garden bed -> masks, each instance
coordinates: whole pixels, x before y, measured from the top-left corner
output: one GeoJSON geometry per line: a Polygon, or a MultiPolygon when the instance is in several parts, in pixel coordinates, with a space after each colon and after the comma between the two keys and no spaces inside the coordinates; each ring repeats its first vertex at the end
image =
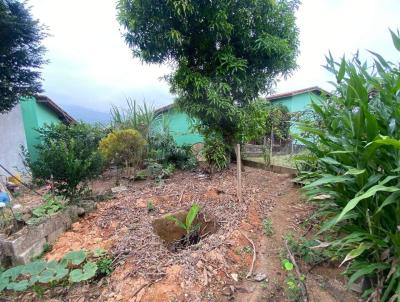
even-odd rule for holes
{"type": "MultiPolygon", "coordinates": [[[[116,269],[111,275],[98,282],[64,288],[59,287],[47,290],[44,294],[45,298],[53,297],[59,301],[175,301],[287,301],[285,294],[285,278],[279,255],[284,247],[281,237],[289,232],[300,234],[304,231],[300,225],[309,214],[310,208],[301,201],[298,190],[292,186],[290,176],[275,174],[264,170],[249,168],[243,173],[243,203],[237,201],[235,185],[235,168],[211,176],[198,172],[178,172],[171,178],[158,183],[151,181],[139,181],[127,185],[128,190],[117,194],[110,200],[98,203],[98,209],[76,223],[56,241],[51,252],[45,255],[46,260],[60,259],[69,251],[74,250],[104,248],[112,253],[116,269]],[[185,215],[194,202],[201,206],[200,222],[211,222],[212,230],[197,243],[176,251],[170,249],[166,239],[157,229],[157,225],[169,215],[185,215]],[[263,220],[270,216],[274,233],[270,238],[263,235],[263,220]],[[255,244],[257,257],[252,275],[246,278],[252,263],[253,249],[249,239],[255,244]]],[[[308,287],[314,301],[339,301],[328,291],[321,287],[317,277],[308,276],[308,287]]],[[[343,290],[325,278],[336,279],[340,272],[334,268],[327,267],[322,275],[324,286],[329,283],[333,291],[347,293],[343,290]]],[[[33,293],[12,297],[7,296],[5,300],[31,301],[37,299],[33,293]]]]}

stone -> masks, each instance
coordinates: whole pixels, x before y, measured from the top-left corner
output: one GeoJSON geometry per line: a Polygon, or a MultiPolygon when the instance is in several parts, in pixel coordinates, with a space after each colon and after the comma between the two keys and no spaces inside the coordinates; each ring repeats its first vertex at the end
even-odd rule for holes
{"type": "Polygon", "coordinates": [[[232,273],[231,275],[232,279],[236,282],[238,282],[238,274],[236,273],[232,273]]]}
{"type": "Polygon", "coordinates": [[[265,280],[266,278],[267,280],[267,275],[264,273],[257,273],[254,277],[253,279],[258,282],[261,282],[265,280]]]}
{"type": "Polygon", "coordinates": [[[125,186],[119,186],[111,188],[112,193],[120,193],[126,191],[127,191],[127,187],[125,186]]]}
{"type": "Polygon", "coordinates": [[[231,296],[232,294],[232,292],[230,288],[228,287],[224,287],[222,290],[222,295],[227,296],[231,296]]]}
{"type": "Polygon", "coordinates": [[[92,212],[97,209],[97,207],[96,203],[92,200],[81,200],[78,205],[85,210],[85,213],[89,213],[92,212]]]}

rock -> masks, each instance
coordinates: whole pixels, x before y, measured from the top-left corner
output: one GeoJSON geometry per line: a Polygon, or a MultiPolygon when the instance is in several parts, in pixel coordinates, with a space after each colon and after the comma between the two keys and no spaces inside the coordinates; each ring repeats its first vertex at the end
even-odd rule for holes
{"type": "Polygon", "coordinates": [[[127,187],[125,186],[119,186],[111,188],[112,193],[120,193],[126,191],[127,191],[127,187]]]}
{"type": "Polygon", "coordinates": [[[85,210],[85,213],[89,213],[95,211],[97,207],[95,202],[92,200],[81,200],[78,205],[85,210]]]}
{"type": "Polygon", "coordinates": [[[231,275],[232,279],[236,282],[238,282],[238,274],[236,273],[232,273],[231,275]]]}
{"type": "Polygon", "coordinates": [[[253,279],[258,282],[264,281],[267,277],[268,276],[264,273],[257,273],[254,277],[253,279]]]}
{"type": "Polygon", "coordinates": [[[232,294],[232,292],[230,288],[228,287],[224,287],[222,290],[222,295],[227,296],[231,296],[232,294]]]}

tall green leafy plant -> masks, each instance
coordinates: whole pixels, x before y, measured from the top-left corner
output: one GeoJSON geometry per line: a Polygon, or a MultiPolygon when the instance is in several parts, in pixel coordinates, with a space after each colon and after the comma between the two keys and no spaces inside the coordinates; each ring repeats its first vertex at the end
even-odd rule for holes
{"type": "MultiPolygon", "coordinates": [[[[400,75],[399,64],[391,63],[378,54],[371,51],[374,60],[372,66],[361,62],[357,55],[351,62],[344,59],[336,63],[330,54],[327,58],[327,68],[336,78],[335,93],[325,101],[311,104],[321,122],[320,127],[313,127],[307,123],[299,126],[301,130],[310,134],[311,138],[297,137],[317,159],[314,171],[303,174],[303,179],[309,183],[304,187],[311,199],[316,199],[321,208],[320,213],[327,219],[321,228],[321,232],[330,232],[338,238],[330,243],[330,248],[343,256],[342,265],[347,265],[346,273],[349,277],[349,285],[363,277],[367,277],[372,285],[362,293],[375,301],[400,301],[400,234],[399,230],[400,222],[400,75]]],[[[398,33],[391,32],[395,48],[400,52],[400,38],[398,33]]]]}
{"type": "Polygon", "coordinates": [[[153,106],[149,105],[145,102],[138,104],[136,100],[128,97],[126,100],[126,107],[122,108],[112,105],[110,113],[111,113],[111,121],[113,129],[134,129],[140,132],[143,137],[148,140],[151,134],[152,124],[156,118],[155,111],[153,106]]]}
{"type": "Polygon", "coordinates": [[[38,130],[40,143],[35,146],[38,155],[25,153],[26,163],[32,173],[34,179],[50,182],[54,184],[56,192],[67,197],[75,198],[87,188],[86,184],[88,180],[98,175],[101,171],[103,163],[102,158],[98,150],[98,144],[104,135],[104,131],[100,127],[82,123],[76,123],[71,125],[57,124],[46,125],[38,130]]]}
{"type": "Polygon", "coordinates": [[[298,31],[295,21],[295,12],[299,4],[298,0],[282,0],[276,1],[256,0],[252,1],[244,0],[231,1],[221,0],[206,1],[188,0],[165,1],[153,0],[142,1],[132,0],[119,0],[117,6],[118,20],[124,29],[123,33],[126,42],[132,50],[134,55],[147,63],[173,63],[173,72],[166,78],[170,84],[172,92],[177,95],[176,104],[191,117],[197,119],[201,125],[202,134],[219,131],[225,144],[233,146],[245,135],[243,125],[247,122],[252,122],[252,104],[260,94],[269,92],[274,85],[277,77],[290,75],[296,68],[296,59],[298,52],[298,31]]]}

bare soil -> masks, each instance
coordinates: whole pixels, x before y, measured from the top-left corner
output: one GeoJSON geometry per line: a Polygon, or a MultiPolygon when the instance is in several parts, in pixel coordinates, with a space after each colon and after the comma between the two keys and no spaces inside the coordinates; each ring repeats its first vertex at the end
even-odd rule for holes
{"type": "MultiPolygon", "coordinates": [[[[292,233],[295,237],[302,236],[306,232],[301,225],[312,211],[312,207],[303,201],[298,188],[294,187],[289,176],[247,167],[243,175],[243,203],[238,203],[236,196],[235,168],[230,169],[211,177],[200,172],[178,172],[171,178],[160,184],[150,181],[142,181],[129,184],[127,191],[115,195],[113,199],[98,204],[98,209],[73,225],[72,229],[62,235],[46,258],[59,259],[69,250],[104,248],[110,251],[115,258],[115,271],[109,276],[95,282],[66,288],[57,288],[46,291],[44,298],[48,301],[127,301],[131,302],[208,301],[288,301],[285,291],[285,281],[286,275],[281,266],[281,254],[284,249],[283,236],[292,233]],[[188,210],[193,202],[200,204],[202,212],[215,220],[217,228],[197,243],[177,252],[169,249],[154,229],[153,223],[167,214],[188,210]],[[263,234],[262,220],[268,217],[272,220],[273,235],[269,238],[263,234]],[[252,245],[246,236],[254,243],[256,255],[253,277],[246,278],[252,262],[253,254],[252,245]],[[257,274],[266,274],[266,281],[258,282],[252,278],[257,274]],[[154,205],[155,211],[147,211],[148,201],[154,205]]],[[[307,275],[308,267],[299,261],[300,268],[305,275],[310,301],[357,301],[356,297],[346,291],[341,273],[337,268],[328,266],[317,267],[307,275]]],[[[17,297],[18,301],[41,301],[32,293],[17,297]]],[[[100,192],[101,184],[97,181],[96,188],[100,192]]],[[[6,301],[15,299],[7,296],[6,301]]]]}

